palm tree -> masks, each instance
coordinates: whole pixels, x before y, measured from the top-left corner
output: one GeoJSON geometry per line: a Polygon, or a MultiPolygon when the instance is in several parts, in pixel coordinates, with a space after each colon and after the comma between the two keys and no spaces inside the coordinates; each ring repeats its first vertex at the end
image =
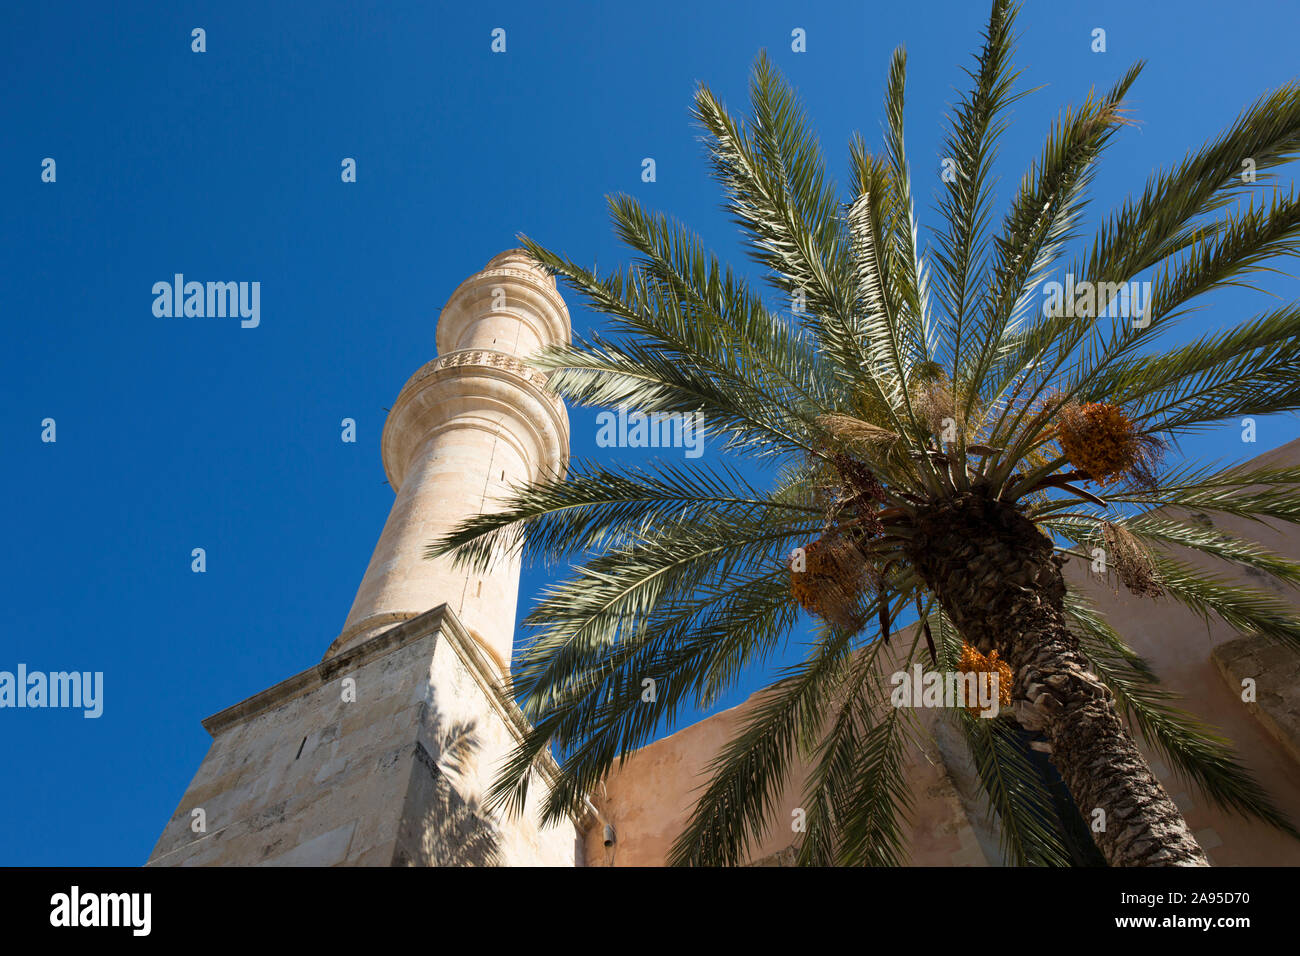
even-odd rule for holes
{"type": "Polygon", "coordinates": [[[1263,638],[1300,646],[1300,622],[1285,601],[1204,575],[1177,556],[1185,548],[1300,584],[1300,566],[1247,540],[1206,532],[1178,508],[1300,522],[1300,468],[1161,466],[1161,450],[1179,435],[1227,420],[1300,408],[1300,302],[1274,309],[1184,345],[1156,347],[1200,296],[1269,271],[1269,260],[1300,251],[1300,204],[1292,193],[1250,197],[1244,161],[1263,174],[1300,152],[1300,87],[1292,83],[1257,100],[1217,139],[1155,176],[1107,217],[1065,272],[1085,294],[1039,308],[1077,237],[1097,159],[1128,119],[1124,99],[1142,66],[1060,114],[999,225],[993,222],[991,168],[1013,93],[1013,2],[994,0],[969,90],[954,108],[932,242],[920,248],[903,137],[905,52],[895,52],[888,72],[883,150],[873,155],[859,136],[850,144],[850,201],[842,205],[800,104],[765,55],[756,60],[748,121],[735,117],[703,86],[694,104],[728,208],[779,299],[770,303],[682,226],[622,195],[609,200],[616,234],[636,252],[635,265],[603,276],[524,238],[528,251],[610,321],[615,333],[549,349],[534,362],[568,401],[698,417],[719,448],[760,468],[660,466],[616,470],[579,461],[567,475],[519,489],[498,513],[474,517],[429,550],[483,567],[504,546],[549,564],[582,555],[569,578],[548,588],[526,621],[537,633],[513,672],[514,688],[534,726],[492,789],[493,804],[520,810],[534,758],[553,745],[562,759],[563,778],[544,803],[547,820],[575,806],[615,764],[690,706],[705,706],[798,633],[810,611],[816,628],[805,658],[769,687],[721,754],[671,858],[677,864],[739,864],[764,832],[787,774],[807,765],[800,864],[899,864],[904,856],[904,762],[916,715],[890,703],[889,667],[927,666],[1012,676],[1013,712],[991,720],[954,708],[1012,862],[1064,864],[1063,823],[1023,744],[1035,734],[1110,865],[1207,865],[1206,857],[1130,736],[1136,731],[1215,803],[1297,834],[1219,736],[1171,703],[1148,666],[1061,573],[1070,555],[1098,558],[1133,592],[1172,599],[1263,638]],[[1152,283],[1144,311],[1124,316],[1124,288],[1141,275],[1152,283]]]}

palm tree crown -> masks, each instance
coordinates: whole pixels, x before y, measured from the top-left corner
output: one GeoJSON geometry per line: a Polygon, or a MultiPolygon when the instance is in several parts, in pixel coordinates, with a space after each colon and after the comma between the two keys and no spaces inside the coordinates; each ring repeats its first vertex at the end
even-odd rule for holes
{"type": "Polygon", "coordinates": [[[1082,241],[1081,223],[1097,159],[1128,120],[1124,100],[1142,67],[1059,115],[999,224],[992,213],[992,163],[1014,93],[1013,2],[995,0],[967,92],[954,107],[932,241],[921,247],[902,132],[906,54],[898,49],[888,69],[883,149],[852,140],[847,203],[827,176],[819,147],[792,90],[763,55],[754,68],[749,117],[738,119],[702,86],[694,104],[727,206],[777,297],[765,299],[682,226],[622,195],[609,200],[616,233],[637,255],[632,267],[602,276],[525,238],[530,254],[567,281],[613,328],[536,357],[554,389],[571,402],[698,416],[728,455],[760,461],[774,478],[766,485],[727,465],[614,468],[577,461],[566,476],[533,484],[430,548],[482,567],[506,546],[548,563],[583,556],[569,578],[548,588],[527,620],[537,636],[518,661],[512,682],[534,726],[494,788],[496,803],[521,808],[535,757],[555,744],[565,772],[544,806],[550,819],[575,806],[614,764],[689,707],[709,705],[748,666],[767,659],[799,626],[801,608],[818,623],[806,657],[764,693],[739,734],[720,754],[673,857],[677,863],[739,863],[763,831],[789,771],[807,764],[800,863],[901,863],[904,854],[905,760],[915,715],[890,703],[889,669],[987,670],[1013,676],[1012,704],[994,721],[954,708],[1013,862],[1063,863],[1062,822],[1016,734],[1039,732],[1079,809],[1108,808],[1114,821],[1095,841],[1110,863],[1202,863],[1205,858],[1128,736],[1132,728],[1216,803],[1294,832],[1220,737],[1172,704],[1148,666],[1059,572],[1067,557],[1101,558],[1130,591],[1178,601],[1262,637],[1300,646],[1300,623],[1286,601],[1210,577],[1177,558],[1173,548],[1193,549],[1297,585],[1300,566],[1247,540],[1206,531],[1177,508],[1300,522],[1300,468],[1165,467],[1160,454],[1177,436],[1221,421],[1300,408],[1300,302],[1275,308],[1184,345],[1157,345],[1201,295],[1269,271],[1269,261],[1300,251],[1300,206],[1293,195],[1242,181],[1244,158],[1264,176],[1300,151],[1300,87],[1288,84],[1245,109],[1222,135],[1146,183],[1082,241]],[[1139,306],[1124,290],[1139,275],[1150,280],[1150,297],[1139,306]]]}

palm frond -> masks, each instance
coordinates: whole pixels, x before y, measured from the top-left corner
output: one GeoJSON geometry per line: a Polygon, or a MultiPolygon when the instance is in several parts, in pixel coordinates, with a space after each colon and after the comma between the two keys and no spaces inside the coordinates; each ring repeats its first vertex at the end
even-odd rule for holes
{"type": "Polygon", "coordinates": [[[944,340],[951,351],[947,358],[955,381],[958,377],[958,367],[968,348],[966,340],[969,314],[980,293],[981,268],[988,241],[985,231],[991,217],[992,191],[992,168],[1000,138],[1006,128],[1005,111],[1018,97],[1011,92],[1018,73],[1012,66],[1014,25],[1019,6],[1006,0],[994,0],[984,35],[984,44],[973,71],[967,71],[974,85],[955,106],[944,159],[950,161],[954,179],[942,194],[937,208],[944,225],[933,255],[938,268],[934,287],[943,317],[944,340]]]}
{"type": "MultiPolygon", "coordinates": [[[[892,56],[888,75],[885,108],[885,152],[889,171],[887,195],[890,207],[888,218],[892,240],[894,268],[889,275],[896,291],[900,323],[914,330],[912,334],[919,360],[930,362],[935,358],[936,334],[931,325],[929,295],[929,268],[918,245],[918,227],[904,142],[904,105],[906,78],[906,52],[899,46],[892,56]]],[[[866,157],[865,149],[856,138],[851,144],[851,158],[855,183],[860,187],[864,181],[861,174],[865,167],[859,157],[866,157]]]]}
{"type": "Polygon", "coordinates": [[[749,240],[750,255],[769,272],[772,283],[792,301],[800,296],[806,305],[802,317],[813,330],[839,377],[848,384],[857,381],[862,360],[861,344],[854,330],[853,302],[847,280],[852,271],[836,192],[828,180],[820,149],[789,86],[764,54],[757,59],[751,84],[752,130],[733,117],[705,86],[697,90],[694,115],[704,127],[716,177],[724,188],[729,209],[749,240]]]}
{"type": "Polygon", "coordinates": [[[825,510],[806,497],[800,502],[791,493],[799,484],[765,490],[755,487],[742,473],[724,463],[711,467],[692,467],[660,461],[651,468],[629,468],[615,472],[592,462],[574,462],[564,478],[542,479],[514,490],[505,500],[491,502],[498,509],[466,518],[459,526],[426,548],[426,557],[433,558],[453,553],[462,565],[482,572],[503,552],[521,551],[523,558],[553,566],[577,552],[595,551],[607,545],[627,544],[645,527],[678,521],[769,513],[779,522],[793,521],[815,526],[825,510]]]}
{"type": "Polygon", "coordinates": [[[849,642],[845,635],[823,634],[809,658],[776,681],[746,716],[738,734],[719,752],[706,773],[708,782],[685,828],[674,842],[669,859],[673,865],[737,865],[744,862],[749,851],[768,833],[791,762],[798,752],[798,741],[821,723],[829,702],[829,692],[845,666],[849,642]]]}
{"type": "MultiPolygon", "coordinates": [[[[999,403],[1010,381],[1028,371],[1023,365],[1005,366],[992,389],[984,383],[989,372],[1006,352],[1037,298],[1039,288],[1073,236],[1085,205],[1085,193],[1095,174],[1095,165],[1115,131],[1127,121],[1123,109],[1123,100],[1143,68],[1139,62],[1104,96],[1096,100],[1090,96],[1078,109],[1067,109],[1050,131],[1039,160],[1025,175],[994,246],[984,310],[972,332],[977,342],[962,378],[971,383],[964,405],[968,417],[981,398],[987,406],[999,403]]],[[[994,445],[1004,439],[996,428],[989,438],[994,445]]],[[[1009,407],[1015,396],[1005,402],[1009,407]]]]}

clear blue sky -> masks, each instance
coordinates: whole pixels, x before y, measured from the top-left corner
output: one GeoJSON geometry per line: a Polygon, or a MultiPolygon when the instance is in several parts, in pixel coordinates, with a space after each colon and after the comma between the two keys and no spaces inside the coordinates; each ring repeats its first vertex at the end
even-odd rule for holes
{"type": "MultiPolygon", "coordinates": [[[[978,39],[988,4],[966,0],[922,4],[753,2],[561,3],[8,3],[0,17],[0,301],[4,518],[0,669],[104,671],[104,716],[90,721],[73,711],[0,710],[0,864],[141,864],[208,748],[199,720],[315,663],[340,629],[392,500],[378,456],[384,412],[410,373],[433,355],[437,313],[456,284],[524,232],[582,261],[625,262],[606,222],[604,194],[625,190],[695,226],[722,255],[740,257],[687,109],[697,80],[741,107],[754,54],[765,47],[804,95],[841,182],[852,129],[879,143],[881,94],[890,50],[909,47],[908,143],[923,222],[937,187],[944,112],[978,39]],[[234,320],[156,319],[150,286],[179,272],[200,279],[261,281],[261,327],[242,330],[234,320]],[[341,158],[357,158],[358,183],[340,183],[341,158]],[[341,443],[339,420],[356,418],[359,442],[341,443]],[[191,28],[207,29],[207,53],[191,53],[191,28]],[[190,572],[193,547],[207,549],[207,573],[190,572]],[[506,54],[489,51],[492,28],[507,30],[506,54]],[[790,51],[792,28],[807,30],[807,53],[790,51]],[[42,444],[40,422],[57,420],[57,444],[42,444]],[[57,160],[57,183],[41,183],[43,158],[57,160]],[[657,183],[641,182],[642,158],[656,159],[657,183]]],[[[1021,19],[1023,83],[1046,88],[1019,104],[1001,155],[1005,199],[1061,105],[1110,84],[1138,56],[1150,62],[1131,100],[1139,123],[1111,146],[1096,186],[1094,213],[1112,208],[1148,177],[1224,127],[1247,101],[1295,76],[1298,10],[1294,0],[1134,2],[1030,2],[1021,19]],[[1092,28],[1107,30],[1107,53],[1090,52],[1092,28]]],[[[1294,417],[1261,420],[1258,446],[1243,446],[1232,424],[1184,446],[1189,453],[1232,459],[1258,453],[1300,435],[1294,417]]],[[[1276,302],[1229,294],[1187,323],[1182,337],[1243,319],[1276,302]]],[[[573,412],[574,454],[615,460],[595,444],[595,411],[573,412]]],[[[570,298],[577,330],[599,322],[570,298]]],[[[754,673],[724,704],[741,700],[763,680],[754,673]]],[[[543,577],[526,572],[521,597],[535,595],[543,577]]],[[[1273,284],[1295,299],[1296,281],[1273,284]]]]}

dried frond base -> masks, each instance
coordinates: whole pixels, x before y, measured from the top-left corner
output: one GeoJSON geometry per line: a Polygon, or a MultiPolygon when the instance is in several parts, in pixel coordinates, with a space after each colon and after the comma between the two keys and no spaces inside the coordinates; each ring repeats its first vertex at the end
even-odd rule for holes
{"type": "Polygon", "coordinates": [[[1135,536],[1124,527],[1108,522],[1101,522],[1108,566],[1113,567],[1125,587],[1133,594],[1145,597],[1158,597],[1164,593],[1153,561],[1149,552],[1135,536]]]}
{"type": "Polygon", "coordinates": [[[816,424],[827,431],[832,437],[846,444],[858,447],[873,455],[885,454],[900,439],[897,434],[889,430],[847,415],[833,414],[819,415],[815,420],[816,424]]]}

